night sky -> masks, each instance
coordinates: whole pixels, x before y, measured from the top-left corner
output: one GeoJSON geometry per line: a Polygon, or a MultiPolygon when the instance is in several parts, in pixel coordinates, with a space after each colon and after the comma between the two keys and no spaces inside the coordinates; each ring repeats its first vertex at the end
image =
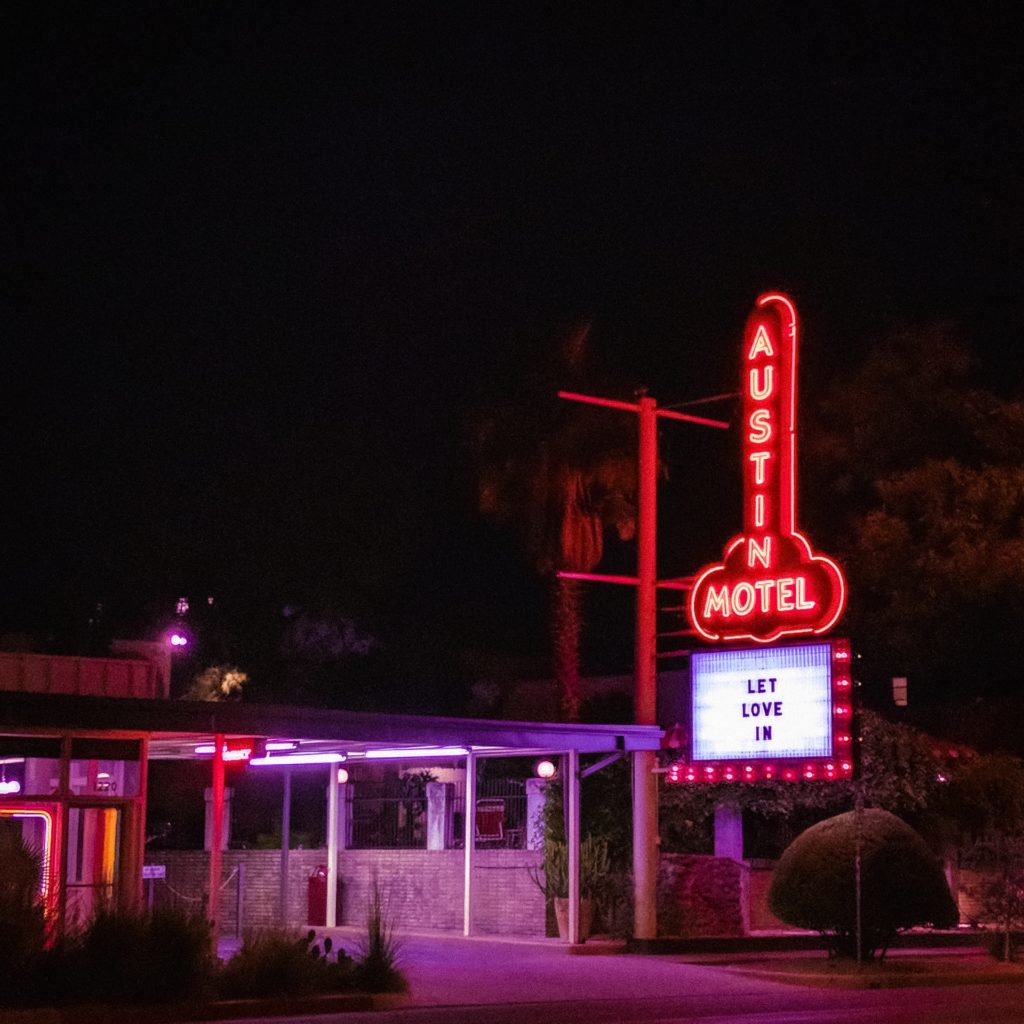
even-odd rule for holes
{"type": "MultiPolygon", "coordinates": [[[[750,304],[765,287],[790,291],[804,318],[804,360],[819,376],[853,359],[893,320],[948,316],[963,328],[992,378],[1015,386],[1024,367],[1018,335],[1022,227],[1020,86],[1015,26],[993,22],[981,4],[939,22],[932,4],[895,16],[888,5],[805,5],[792,16],[773,5],[671,5],[662,19],[613,18],[586,4],[537,19],[520,8],[360,5],[29,4],[9,17],[4,150],[10,176],[1,242],[5,279],[0,629],[78,636],[99,602],[105,631],[140,634],[172,611],[175,597],[213,595],[227,619],[268,622],[285,607],[337,607],[391,645],[439,668],[458,651],[543,652],[545,591],[511,537],[491,530],[476,514],[467,423],[500,385],[517,389],[541,353],[586,317],[597,363],[621,393],[645,384],[663,405],[734,389],[739,336],[750,304]]],[[[664,574],[687,573],[713,558],[738,524],[738,467],[727,439],[671,427],[662,524],[664,574]]],[[[588,668],[627,670],[631,656],[630,603],[621,595],[594,598],[588,668]]],[[[609,556],[628,568],[628,549],[609,556]]]]}

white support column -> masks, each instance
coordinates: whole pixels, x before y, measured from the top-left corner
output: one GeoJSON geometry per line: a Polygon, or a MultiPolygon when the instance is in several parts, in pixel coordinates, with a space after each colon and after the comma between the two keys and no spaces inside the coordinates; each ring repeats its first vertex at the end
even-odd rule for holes
{"type": "Polygon", "coordinates": [[[579,754],[577,750],[568,750],[566,757],[566,775],[565,784],[568,792],[566,833],[568,857],[568,941],[572,944],[578,944],[580,940],[580,785],[579,772],[579,754]]]}
{"type": "Polygon", "coordinates": [[[525,781],[526,805],[526,850],[543,850],[545,829],[544,822],[544,811],[547,795],[545,788],[548,780],[537,778],[530,778],[525,781]]]}
{"type": "Polygon", "coordinates": [[[279,873],[279,911],[280,927],[288,928],[289,916],[289,874],[290,852],[291,810],[291,769],[287,767],[283,769],[281,827],[281,839],[279,873]]]}
{"type": "Polygon", "coordinates": [[[471,751],[466,759],[465,807],[464,816],[464,936],[472,935],[472,880],[476,825],[476,757],[471,751]]]}
{"type": "Polygon", "coordinates": [[[454,787],[453,783],[429,782],[426,786],[427,818],[427,849],[433,851],[450,849],[453,845],[453,813],[454,787]]]}
{"type": "Polygon", "coordinates": [[[339,787],[337,779],[337,765],[332,763],[328,767],[329,773],[327,795],[327,846],[328,864],[325,927],[335,927],[337,923],[336,919],[338,880],[338,853],[339,787]]]}
{"type": "Polygon", "coordinates": [[[716,802],[714,810],[714,853],[716,857],[732,859],[739,863],[743,863],[743,821],[742,812],[738,801],[725,800],[716,802]]]}

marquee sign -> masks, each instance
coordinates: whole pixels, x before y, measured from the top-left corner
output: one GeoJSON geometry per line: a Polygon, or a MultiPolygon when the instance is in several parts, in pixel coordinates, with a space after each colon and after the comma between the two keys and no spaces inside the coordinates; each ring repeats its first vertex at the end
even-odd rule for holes
{"type": "Polygon", "coordinates": [[[744,483],[743,532],[726,545],[722,562],[707,566],[697,574],[687,604],[689,622],[700,637],[713,642],[746,640],[767,644],[785,636],[823,635],[837,623],[846,605],[846,585],[842,571],[833,560],[815,551],[796,525],[797,487],[796,468],[797,320],[794,303],[785,295],[770,292],[759,297],[744,331],[742,370],[742,467],[744,483]]]}
{"type": "Polygon", "coordinates": [[[853,771],[852,690],[849,643],[844,640],[809,640],[785,645],[710,649],[691,653],[690,663],[689,757],[669,767],[668,782],[716,782],[768,780],[826,780],[850,777],[853,771]]]}

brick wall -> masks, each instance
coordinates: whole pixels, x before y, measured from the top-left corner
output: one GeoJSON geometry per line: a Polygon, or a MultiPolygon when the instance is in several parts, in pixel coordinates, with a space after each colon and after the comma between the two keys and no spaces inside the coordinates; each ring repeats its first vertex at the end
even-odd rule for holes
{"type": "Polygon", "coordinates": [[[745,934],[745,923],[747,892],[747,867],[731,859],[706,855],[662,854],[660,859],[657,896],[658,910],[658,930],[660,935],[690,937],[733,936],[745,934]]]}
{"type": "Polygon", "coordinates": [[[749,867],[748,884],[748,903],[749,927],[751,931],[791,930],[793,928],[771,913],[768,906],[768,894],[776,861],[747,861],[749,867]]]}
{"type": "MultiPolygon", "coordinates": [[[[375,877],[379,882],[398,928],[462,930],[464,861],[461,850],[339,850],[340,924],[362,925],[375,877]]],[[[485,934],[544,935],[545,911],[542,895],[529,878],[527,867],[540,861],[539,852],[520,850],[477,850],[474,857],[474,929],[485,934]]],[[[232,933],[236,931],[239,867],[244,868],[243,928],[281,925],[279,910],[279,850],[228,850],[224,852],[220,909],[222,932],[232,933]]],[[[210,855],[203,851],[150,851],[146,862],[166,866],[166,879],[154,881],[154,903],[201,911],[205,907],[210,855]]],[[[327,850],[291,850],[289,858],[289,926],[305,925],[307,916],[307,880],[317,865],[327,863],[327,850]]]]}

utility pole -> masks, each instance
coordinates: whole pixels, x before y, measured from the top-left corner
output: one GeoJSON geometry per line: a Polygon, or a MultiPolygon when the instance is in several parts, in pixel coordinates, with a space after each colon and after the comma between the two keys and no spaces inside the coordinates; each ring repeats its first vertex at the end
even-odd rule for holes
{"type": "MultiPolygon", "coordinates": [[[[559,573],[564,577],[589,581],[635,585],[637,589],[636,613],[634,714],[636,724],[656,725],[657,588],[688,589],[689,583],[675,580],[657,581],[657,479],[658,461],[657,417],[663,417],[721,429],[728,429],[729,423],[658,408],[655,400],[643,393],[632,403],[561,391],[559,398],[638,413],[638,444],[637,577],[613,576],[588,573],[559,573]]],[[[635,751],[633,755],[633,808],[634,939],[656,939],[656,888],[658,864],[658,821],[656,763],[656,751],[635,751]]]]}

